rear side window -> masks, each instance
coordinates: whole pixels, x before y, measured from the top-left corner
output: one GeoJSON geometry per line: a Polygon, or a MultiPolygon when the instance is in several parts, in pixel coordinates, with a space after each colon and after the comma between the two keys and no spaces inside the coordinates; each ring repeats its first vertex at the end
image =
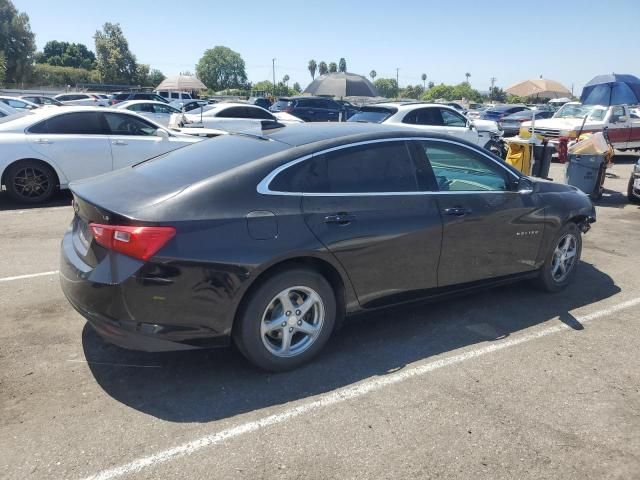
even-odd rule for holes
{"type": "Polygon", "coordinates": [[[224,110],[215,116],[225,118],[246,118],[245,107],[232,107],[224,110]]]}
{"type": "Polygon", "coordinates": [[[129,115],[109,112],[104,114],[107,123],[110,129],[112,134],[117,135],[148,136],[154,135],[158,128],[140,118],[129,115]]]}
{"type": "Polygon", "coordinates": [[[245,107],[246,117],[249,118],[260,119],[273,120],[274,117],[267,112],[259,108],[245,107]]]}
{"type": "Polygon", "coordinates": [[[348,119],[349,122],[358,122],[381,123],[397,112],[397,109],[380,107],[364,107],[359,111],[357,112],[348,119]]]}
{"type": "Polygon", "coordinates": [[[409,112],[404,118],[402,122],[406,124],[437,126],[443,126],[444,124],[439,108],[422,108],[424,109],[419,109],[409,112]]]}
{"type": "Polygon", "coordinates": [[[96,112],[77,112],[61,115],[57,115],[35,125],[29,129],[29,133],[67,134],[104,135],[109,133],[105,129],[98,113],[96,112]]]}
{"type": "Polygon", "coordinates": [[[118,94],[113,97],[115,100],[122,101],[126,100],[129,98],[130,94],[118,94]]]}
{"type": "Polygon", "coordinates": [[[272,181],[269,187],[272,191],[338,194],[345,193],[413,192],[418,190],[416,168],[405,142],[396,141],[394,142],[383,142],[341,149],[314,157],[296,164],[282,172],[272,181]]]}

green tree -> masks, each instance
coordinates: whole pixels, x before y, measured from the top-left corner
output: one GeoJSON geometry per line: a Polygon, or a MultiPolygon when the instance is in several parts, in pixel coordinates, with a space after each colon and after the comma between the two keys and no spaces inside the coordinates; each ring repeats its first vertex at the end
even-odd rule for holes
{"type": "Polygon", "coordinates": [[[82,68],[88,70],[95,68],[95,64],[96,58],[94,53],[87,48],[84,44],[53,41],[48,41],[42,52],[37,53],[35,59],[36,63],[42,64],[44,63],[56,66],[64,66],[78,68],[82,68]]]}
{"type": "Polygon", "coordinates": [[[6,76],[6,62],[5,55],[3,51],[0,51],[0,85],[4,84],[4,83],[6,76]]]}
{"type": "Polygon", "coordinates": [[[157,87],[166,77],[160,70],[156,69],[151,69],[148,75],[148,78],[146,84],[150,86],[157,87]]]}
{"type": "Polygon", "coordinates": [[[429,101],[440,99],[452,100],[456,97],[453,92],[453,86],[442,84],[438,84],[440,85],[435,85],[431,88],[422,96],[422,100],[429,101]]]}
{"type": "Polygon", "coordinates": [[[422,99],[426,101],[431,101],[443,99],[448,101],[464,99],[469,101],[478,102],[482,102],[482,95],[476,90],[471,87],[468,82],[463,82],[454,86],[450,85],[440,84],[432,87],[422,95],[422,99]]]}
{"type": "Polygon", "coordinates": [[[371,77],[372,82],[375,81],[375,77],[377,76],[377,72],[374,70],[372,70],[369,72],[369,76],[371,77]]]}
{"type": "Polygon", "coordinates": [[[345,58],[340,58],[338,66],[338,71],[341,72],[346,73],[347,71],[347,66],[345,58]]]}
{"type": "Polygon", "coordinates": [[[424,87],[420,85],[411,86],[413,85],[409,85],[402,89],[399,94],[399,98],[403,98],[420,99],[424,93],[424,87]]]}
{"type": "Polygon", "coordinates": [[[282,81],[284,84],[288,86],[288,82],[290,79],[289,75],[287,74],[285,74],[282,81]]]}
{"type": "Polygon", "coordinates": [[[510,104],[516,104],[525,103],[525,98],[516,95],[508,94],[507,94],[506,98],[506,102],[510,104]]]}
{"type": "Polygon", "coordinates": [[[292,96],[298,93],[295,89],[295,83],[294,88],[290,88],[282,82],[278,82],[274,91],[273,82],[266,80],[255,83],[257,84],[253,85],[253,90],[258,91],[265,91],[271,93],[276,97],[281,96],[292,96]]]}
{"type": "Polygon", "coordinates": [[[424,73],[421,75],[421,79],[423,82],[423,90],[426,90],[426,83],[427,77],[426,73],[424,73]]]}
{"type": "Polygon", "coordinates": [[[301,93],[302,91],[300,84],[297,82],[296,81],[293,85],[293,90],[297,93],[301,93]]]}
{"type": "Polygon", "coordinates": [[[232,88],[239,88],[244,87],[247,81],[247,77],[245,69],[245,63],[240,54],[224,46],[217,46],[212,49],[206,50],[196,66],[196,72],[201,81],[210,89],[216,91],[232,88]]]}
{"type": "Polygon", "coordinates": [[[337,71],[337,64],[334,62],[332,62],[328,64],[329,73],[336,73],[337,71]]]}
{"type": "Polygon", "coordinates": [[[135,55],[130,50],[127,41],[119,24],[114,24],[107,22],[104,25],[102,30],[97,30],[94,36],[97,64],[97,69],[103,83],[113,83],[134,84],[138,83],[139,77],[139,70],[135,55]]]}
{"type": "Polygon", "coordinates": [[[0,0],[0,51],[4,51],[5,59],[5,81],[13,83],[27,80],[31,71],[35,50],[35,36],[30,27],[28,14],[18,12],[13,4],[10,0],[0,0]]]}
{"type": "Polygon", "coordinates": [[[80,68],[57,66],[45,64],[34,64],[30,81],[32,85],[43,86],[59,86],[74,85],[80,83],[98,83],[99,79],[97,70],[88,70],[80,68]]]}
{"type": "Polygon", "coordinates": [[[427,88],[429,89],[433,88],[435,85],[436,84],[432,81],[430,81],[429,83],[428,81],[427,88]]]}
{"type": "Polygon", "coordinates": [[[493,101],[500,102],[504,102],[507,100],[507,96],[505,92],[500,88],[496,86],[495,86],[490,89],[489,95],[489,99],[493,101]]]}
{"type": "Polygon", "coordinates": [[[316,60],[311,59],[313,60],[309,60],[308,67],[308,69],[312,77],[312,81],[313,79],[314,81],[317,68],[318,67],[315,61],[316,60]]]}
{"type": "Polygon", "coordinates": [[[381,96],[389,98],[396,98],[399,93],[398,83],[397,83],[396,79],[388,78],[380,78],[373,83],[376,89],[381,96]]]}
{"type": "Polygon", "coordinates": [[[327,64],[323,61],[321,61],[318,65],[318,69],[319,75],[325,75],[330,72],[329,71],[327,64]]]}

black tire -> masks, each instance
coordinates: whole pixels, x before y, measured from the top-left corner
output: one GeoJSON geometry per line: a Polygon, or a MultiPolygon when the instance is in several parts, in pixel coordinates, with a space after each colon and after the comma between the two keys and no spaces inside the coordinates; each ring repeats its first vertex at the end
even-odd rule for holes
{"type": "MultiPolygon", "coordinates": [[[[233,339],[240,352],[253,364],[261,369],[274,372],[280,372],[293,369],[309,361],[322,349],[330,337],[335,325],[337,311],[335,295],[333,289],[324,277],[316,271],[296,268],[283,271],[269,278],[254,290],[243,304],[236,319],[233,332],[233,339]],[[279,294],[288,289],[293,289],[298,287],[306,288],[316,293],[320,299],[320,304],[324,314],[322,322],[317,333],[306,349],[297,354],[285,357],[274,354],[266,345],[273,339],[266,334],[264,341],[261,329],[263,322],[263,318],[279,294]]],[[[296,331],[292,335],[305,335],[296,331]]],[[[272,340],[277,343],[278,337],[272,340]]],[[[292,321],[296,320],[292,314],[292,321]]],[[[281,330],[280,335],[284,334],[281,330]]]]}
{"type": "Polygon", "coordinates": [[[535,280],[535,285],[543,290],[550,292],[557,292],[565,288],[570,284],[574,277],[581,257],[582,242],[581,233],[579,229],[575,223],[569,222],[561,228],[554,239],[548,252],[544,263],[539,272],[539,276],[535,280]],[[557,278],[554,274],[554,260],[556,256],[556,250],[567,236],[573,236],[575,239],[575,257],[567,274],[561,278],[557,278]]]}
{"type": "Polygon", "coordinates": [[[24,160],[12,164],[7,170],[5,181],[7,192],[11,198],[18,202],[28,204],[35,204],[45,202],[50,199],[55,192],[57,187],[57,178],[53,169],[45,163],[37,160],[24,160]]]}
{"type": "Polygon", "coordinates": [[[497,156],[501,158],[504,158],[505,154],[505,152],[501,145],[497,142],[493,140],[491,140],[486,143],[484,147],[484,148],[497,156]]]}
{"type": "Polygon", "coordinates": [[[638,197],[634,195],[633,190],[634,178],[632,175],[629,180],[628,185],[627,194],[629,202],[632,203],[636,204],[640,203],[640,199],[638,197]]]}

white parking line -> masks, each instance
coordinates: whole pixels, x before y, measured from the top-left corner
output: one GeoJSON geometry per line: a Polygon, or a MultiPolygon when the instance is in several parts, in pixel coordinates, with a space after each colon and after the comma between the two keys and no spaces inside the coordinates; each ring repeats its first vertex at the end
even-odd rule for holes
{"type": "MultiPolygon", "coordinates": [[[[83,480],[109,480],[137,472],[145,468],[185,456],[207,447],[218,444],[230,439],[274,425],[279,424],[296,417],[361,396],[384,387],[398,383],[411,378],[420,376],[441,368],[463,362],[470,359],[518,345],[572,328],[564,324],[559,324],[542,330],[501,341],[482,347],[466,351],[460,354],[423,364],[408,367],[396,373],[373,379],[323,395],[318,399],[286,410],[282,412],[201,437],[183,444],[135,460],[120,466],[100,471],[83,480]]],[[[640,304],[640,298],[635,298],[592,313],[576,318],[582,324],[640,304]]]]}
{"type": "Polygon", "coordinates": [[[26,279],[39,277],[46,276],[56,275],[60,272],[56,270],[57,271],[39,272],[41,273],[28,274],[16,276],[6,277],[0,278],[0,283],[26,279]]]}

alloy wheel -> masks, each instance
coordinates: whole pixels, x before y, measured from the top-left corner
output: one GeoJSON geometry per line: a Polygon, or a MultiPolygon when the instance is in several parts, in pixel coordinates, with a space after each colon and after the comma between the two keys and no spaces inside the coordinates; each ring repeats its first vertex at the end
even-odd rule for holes
{"type": "Polygon", "coordinates": [[[569,232],[560,239],[554,251],[552,260],[551,273],[553,280],[558,283],[564,281],[571,272],[575,265],[577,254],[578,243],[575,235],[569,232]]]}
{"type": "Polygon", "coordinates": [[[262,342],[266,349],[272,354],[279,357],[291,357],[299,355],[310,348],[321,332],[325,317],[325,309],[320,295],[313,289],[303,286],[295,286],[286,289],[277,294],[269,303],[263,314],[260,326],[262,342]]]}
{"type": "Polygon", "coordinates": [[[26,167],[21,169],[14,175],[13,182],[14,191],[20,196],[31,199],[36,199],[47,194],[50,188],[50,179],[46,172],[37,168],[30,167],[26,167]]]}

